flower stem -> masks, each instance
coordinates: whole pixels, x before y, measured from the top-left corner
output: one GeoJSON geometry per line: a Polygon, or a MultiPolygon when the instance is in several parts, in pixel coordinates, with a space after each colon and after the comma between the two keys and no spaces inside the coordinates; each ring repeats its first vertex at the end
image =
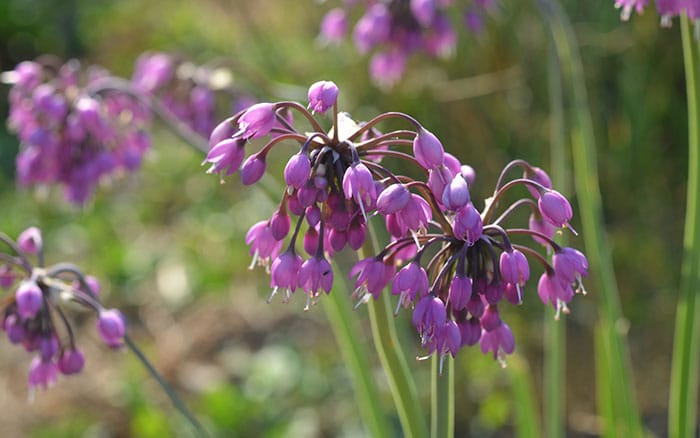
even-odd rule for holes
{"type": "MultiPolygon", "coordinates": [[[[343,294],[343,289],[337,288],[332,293],[320,300],[322,303],[345,363],[352,379],[360,414],[370,436],[377,437],[386,437],[390,436],[391,427],[388,423],[380,404],[380,398],[372,374],[372,370],[368,361],[369,354],[357,334],[360,330],[357,326],[356,318],[352,314],[352,304],[348,298],[349,294],[343,294]]],[[[343,285],[346,290],[351,289],[346,281],[343,285]]],[[[333,269],[338,272],[337,265],[333,269]]]]}
{"type": "Polygon", "coordinates": [[[605,383],[599,382],[598,388],[606,386],[613,389],[605,393],[615,398],[605,403],[615,407],[614,415],[605,417],[602,433],[606,436],[641,436],[643,431],[632,383],[631,364],[625,335],[622,329],[624,322],[610,250],[606,239],[598,177],[594,130],[588,100],[582,63],[573,29],[564,11],[556,0],[536,0],[557,52],[567,82],[571,87],[572,106],[573,114],[571,134],[574,180],[580,208],[584,239],[592,274],[596,277],[600,292],[600,317],[596,333],[606,338],[597,342],[610,347],[597,350],[609,355],[598,362],[608,367],[605,373],[597,373],[598,378],[609,377],[605,383]]]}
{"type": "Polygon", "coordinates": [[[692,24],[685,14],[681,19],[681,27],[687,91],[688,129],[689,142],[687,204],[683,245],[684,249],[681,276],[680,292],[677,308],[672,364],[669,409],[669,437],[684,437],[694,435],[696,431],[699,346],[698,343],[698,319],[700,319],[700,301],[696,298],[700,287],[700,189],[699,185],[700,157],[700,112],[698,106],[700,102],[700,48],[693,34],[692,24]]]}
{"type": "MultiPolygon", "coordinates": [[[[560,320],[555,319],[555,310],[548,306],[545,319],[544,379],[543,383],[544,403],[545,435],[552,438],[565,436],[565,414],[566,410],[565,401],[565,349],[564,342],[566,335],[566,319],[560,320]]],[[[568,170],[570,165],[566,151],[565,126],[565,116],[564,112],[562,74],[560,63],[554,44],[550,42],[548,53],[548,77],[550,108],[550,132],[551,170],[552,182],[563,194],[568,196],[569,188],[569,179],[568,170]]],[[[558,239],[559,243],[565,238],[562,234],[558,239]]]]}
{"type": "MultiPolygon", "coordinates": [[[[398,339],[388,292],[384,291],[377,300],[371,300],[368,305],[372,335],[382,365],[384,369],[405,437],[421,438],[427,436],[427,427],[425,423],[424,413],[420,405],[415,382],[410,373],[404,352],[398,339]]],[[[377,253],[377,247],[376,236],[373,228],[370,224],[367,228],[367,238],[363,247],[358,252],[361,259],[377,253]]]]}
{"type": "Polygon", "coordinates": [[[432,355],[431,362],[431,438],[454,438],[454,359],[449,355],[444,355],[444,362],[441,367],[440,360],[440,356],[437,352],[432,355]]]}
{"type": "Polygon", "coordinates": [[[164,391],[173,405],[185,418],[192,427],[197,437],[209,437],[208,433],[181,399],[170,385],[160,374],[150,362],[145,355],[127,333],[124,337],[125,345],[131,350],[153,378],[154,378],[164,391]]]}

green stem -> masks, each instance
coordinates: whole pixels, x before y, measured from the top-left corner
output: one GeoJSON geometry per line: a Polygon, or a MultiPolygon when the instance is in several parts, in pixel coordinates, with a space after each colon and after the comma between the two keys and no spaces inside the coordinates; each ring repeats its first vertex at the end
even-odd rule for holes
{"type": "Polygon", "coordinates": [[[445,355],[442,367],[442,373],[440,363],[441,360],[438,354],[433,354],[431,361],[431,427],[430,434],[431,438],[454,438],[454,359],[449,355],[445,355]]]}
{"type": "Polygon", "coordinates": [[[124,336],[124,341],[127,347],[131,350],[141,363],[162,388],[174,406],[185,418],[192,427],[198,437],[209,437],[208,433],[198,421],[192,412],[188,409],[186,405],[170,385],[160,374],[150,362],[145,355],[135,343],[128,334],[124,336]]]}
{"type": "MultiPolygon", "coordinates": [[[[360,413],[370,436],[377,437],[389,437],[391,428],[387,421],[380,403],[380,398],[372,374],[372,370],[368,361],[369,355],[365,347],[357,335],[360,331],[357,325],[356,319],[352,313],[352,304],[348,298],[349,294],[343,294],[344,290],[337,288],[329,296],[323,297],[321,301],[340,349],[344,361],[351,376],[360,413]]],[[[349,286],[345,280],[345,290],[350,290],[349,286]]],[[[338,272],[337,265],[333,269],[338,272]]]]}
{"type": "Polygon", "coordinates": [[[542,429],[539,422],[539,413],[535,389],[532,379],[532,374],[525,360],[519,354],[513,354],[508,359],[508,368],[513,394],[515,421],[515,435],[520,438],[538,438],[549,435],[542,435],[542,429]]]}
{"type": "Polygon", "coordinates": [[[698,177],[700,166],[700,112],[698,108],[700,101],[700,56],[698,44],[693,35],[692,22],[684,15],[681,19],[681,26],[687,90],[688,127],[689,142],[687,204],[683,245],[684,250],[681,275],[680,292],[677,309],[672,364],[669,409],[669,436],[673,438],[691,436],[695,434],[696,428],[698,372],[698,319],[700,315],[700,300],[696,299],[700,284],[700,191],[698,177]]]}
{"type": "Polygon", "coordinates": [[[613,388],[614,404],[621,414],[613,418],[606,418],[603,432],[609,436],[622,433],[616,436],[642,436],[642,428],[631,378],[631,366],[626,339],[623,331],[624,323],[610,251],[606,240],[598,175],[594,131],[585,83],[585,78],[577,42],[570,21],[556,0],[537,0],[554,43],[571,90],[574,116],[572,127],[572,141],[575,184],[580,206],[584,240],[592,275],[596,277],[600,290],[600,336],[605,337],[610,349],[602,349],[611,355],[604,362],[611,368],[604,374],[609,377],[608,385],[613,388]]]}
{"type": "MultiPolygon", "coordinates": [[[[563,437],[565,433],[565,416],[566,408],[564,395],[565,391],[565,349],[564,342],[566,334],[566,318],[556,321],[554,309],[548,308],[545,324],[544,379],[544,405],[545,435],[552,438],[563,437]]],[[[550,130],[551,172],[553,186],[565,195],[569,195],[569,158],[566,153],[565,120],[562,75],[560,61],[553,42],[550,42],[548,53],[548,77],[550,108],[550,130]]],[[[566,236],[560,235],[557,239],[557,243],[562,244],[566,236]]]]}
{"type": "MultiPolygon", "coordinates": [[[[405,437],[421,438],[427,436],[427,428],[419,400],[415,382],[411,375],[405,356],[397,335],[389,295],[384,290],[379,299],[369,301],[368,306],[372,335],[379,358],[387,377],[392,396],[395,404],[405,437]]],[[[363,247],[358,251],[359,257],[364,258],[378,253],[376,239],[373,227],[370,224],[367,228],[367,238],[363,247]]]]}

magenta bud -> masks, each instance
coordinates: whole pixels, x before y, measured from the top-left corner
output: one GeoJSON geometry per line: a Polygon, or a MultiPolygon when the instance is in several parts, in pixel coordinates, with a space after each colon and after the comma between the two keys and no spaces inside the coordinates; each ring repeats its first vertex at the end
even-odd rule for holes
{"type": "Polygon", "coordinates": [[[245,185],[251,185],[259,181],[262,177],[266,169],[265,155],[255,154],[249,157],[243,164],[240,171],[241,177],[241,182],[245,185]]]}
{"type": "Polygon", "coordinates": [[[337,85],[331,81],[318,81],[310,86],[308,91],[309,109],[313,112],[324,113],[336,103],[339,92],[337,85]]]}
{"type": "Polygon", "coordinates": [[[26,331],[23,325],[21,320],[18,316],[14,314],[9,314],[6,318],[4,322],[4,330],[6,331],[9,341],[13,344],[18,344],[24,341],[26,335],[26,331]]]}
{"type": "Polygon", "coordinates": [[[389,186],[380,193],[377,200],[377,211],[382,215],[392,214],[404,208],[410,200],[410,193],[403,184],[396,183],[389,186]]]}
{"type": "Polygon", "coordinates": [[[348,235],[347,241],[349,246],[355,251],[359,250],[365,242],[366,236],[366,228],[364,224],[354,220],[351,224],[347,233],[348,235]]]}
{"type": "Polygon", "coordinates": [[[449,210],[453,210],[455,211],[465,207],[470,200],[470,196],[467,183],[461,173],[457,173],[450,183],[445,189],[442,195],[442,204],[449,210]]]}
{"type": "Polygon", "coordinates": [[[332,248],[337,252],[341,251],[344,248],[348,241],[348,233],[337,229],[331,229],[329,233],[329,242],[332,248]]]}
{"type": "Polygon", "coordinates": [[[559,227],[566,227],[573,216],[572,209],[567,199],[557,191],[553,190],[546,190],[541,196],[538,202],[539,209],[544,219],[553,225],[559,227]]]}
{"type": "Polygon", "coordinates": [[[76,349],[71,349],[63,352],[58,361],[57,365],[60,372],[65,375],[77,374],[83,369],[85,361],[84,355],[80,350],[76,349]]]}
{"type": "Polygon", "coordinates": [[[309,227],[307,231],[304,236],[303,243],[304,250],[310,255],[312,256],[316,254],[319,243],[319,232],[313,227],[309,227]]]}
{"type": "Polygon", "coordinates": [[[35,281],[23,281],[19,286],[15,294],[16,301],[19,315],[25,319],[29,319],[35,317],[41,308],[43,303],[43,293],[35,281]]]}
{"type": "Polygon", "coordinates": [[[277,210],[272,216],[270,220],[270,228],[273,238],[279,241],[283,240],[289,232],[291,223],[289,215],[283,210],[277,210]]]}
{"type": "Polygon", "coordinates": [[[36,254],[41,251],[42,247],[42,238],[41,231],[36,227],[30,227],[23,231],[19,236],[17,240],[17,244],[20,250],[25,253],[30,254],[36,254]]]}
{"type": "Polygon", "coordinates": [[[414,156],[423,167],[427,169],[434,169],[443,164],[444,158],[444,149],[440,141],[434,134],[422,127],[418,131],[413,143],[413,148],[414,156]]]}
{"type": "Polygon", "coordinates": [[[120,347],[123,343],[123,339],[126,333],[125,318],[119,310],[115,309],[111,309],[107,310],[101,310],[97,322],[97,326],[98,332],[104,343],[113,348],[120,347]]]}
{"type": "Polygon", "coordinates": [[[510,252],[506,251],[501,254],[499,264],[502,279],[507,283],[523,286],[529,278],[529,266],[526,257],[521,251],[515,249],[510,252]]]}
{"type": "Polygon", "coordinates": [[[426,27],[430,26],[433,22],[436,12],[436,0],[410,0],[410,9],[412,13],[416,20],[421,26],[426,27]]]}
{"type": "Polygon", "coordinates": [[[305,216],[308,223],[311,227],[315,227],[320,221],[321,217],[321,211],[318,206],[314,205],[307,207],[305,211],[306,211],[305,216]]]}
{"type": "Polygon", "coordinates": [[[310,177],[311,165],[309,158],[305,153],[300,152],[292,156],[287,163],[284,172],[285,181],[287,185],[299,189],[303,188],[310,177]]]}
{"type": "Polygon", "coordinates": [[[488,305],[484,311],[480,319],[481,324],[482,328],[488,332],[493,330],[498,327],[501,322],[497,306],[493,305],[488,305]]]}
{"type": "Polygon", "coordinates": [[[449,300],[453,309],[458,310],[465,309],[472,295],[472,280],[468,276],[456,275],[451,282],[449,290],[449,300]]]}
{"type": "Polygon", "coordinates": [[[46,336],[42,336],[39,340],[39,352],[41,357],[43,361],[49,361],[57,353],[59,348],[59,344],[57,338],[52,334],[46,336]]]}

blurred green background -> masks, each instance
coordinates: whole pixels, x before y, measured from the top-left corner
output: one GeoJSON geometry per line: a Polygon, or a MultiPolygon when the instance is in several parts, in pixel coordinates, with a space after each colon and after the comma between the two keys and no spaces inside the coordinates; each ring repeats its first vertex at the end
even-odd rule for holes
{"type": "MultiPolygon", "coordinates": [[[[259,188],[241,187],[236,175],[223,184],[200,166],[202,156],[161,127],[141,171],[101,188],[94,201],[82,209],[66,205],[59,190],[17,190],[13,179],[17,139],[0,130],[0,229],[13,237],[31,224],[43,228],[49,262],[71,260],[104,281],[106,304],[124,309],[136,339],[211,430],[219,436],[364,436],[350,382],[320,306],[303,313],[304,298],[267,305],[268,277],[260,270],[248,271],[249,255],[243,240],[249,226],[272,213],[274,206],[259,188]]],[[[472,199],[488,197],[501,168],[511,159],[522,158],[548,169],[549,133],[546,30],[534,2],[503,2],[488,18],[485,32],[475,37],[462,29],[456,56],[448,62],[413,56],[404,79],[393,90],[381,91],[368,82],[367,59],[357,54],[350,41],[337,48],[323,48],[316,40],[321,16],[338,3],[263,1],[7,0],[0,2],[0,71],[44,53],[101,64],[117,75],[129,77],[135,60],[142,51],[172,51],[200,63],[219,58],[234,71],[236,83],[262,100],[294,99],[304,101],[307,86],[320,79],[334,80],[341,88],[340,107],[361,120],[391,109],[411,114],[440,137],[447,150],[478,170],[472,199]]],[[[593,111],[606,219],[630,341],[635,385],[646,426],[660,435],[665,429],[668,380],[685,198],[686,158],[685,96],[679,28],[661,29],[653,10],[622,24],[612,1],[592,2],[563,1],[579,38],[593,111]]],[[[26,371],[31,355],[0,342],[0,423],[5,436],[65,437],[82,436],[189,436],[189,429],[132,356],[109,351],[100,345],[91,316],[77,314],[81,346],[87,353],[86,369],[77,377],[60,379],[58,385],[27,405],[26,371]]],[[[510,436],[513,420],[508,373],[476,348],[467,348],[457,356],[457,435],[510,436]]],[[[596,285],[588,282],[588,297],[577,297],[567,318],[567,424],[568,436],[595,436],[598,431],[595,403],[592,327],[596,318],[596,285]]],[[[517,352],[528,360],[537,388],[541,382],[543,308],[531,280],[524,306],[503,311],[516,336],[517,352]]],[[[428,413],[428,363],[411,359],[422,353],[405,311],[398,320],[428,413]]],[[[281,153],[270,174],[280,175],[285,161],[281,153]]],[[[386,411],[392,407],[388,388],[382,387],[386,411]]],[[[379,384],[384,381],[376,358],[372,358],[379,384]]],[[[365,308],[354,312],[367,328],[365,308]]],[[[0,117],[7,118],[7,105],[2,98],[0,117]]],[[[582,239],[573,238],[570,243],[582,248],[582,239]]],[[[363,336],[371,343],[368,327],[363,336]]]]}

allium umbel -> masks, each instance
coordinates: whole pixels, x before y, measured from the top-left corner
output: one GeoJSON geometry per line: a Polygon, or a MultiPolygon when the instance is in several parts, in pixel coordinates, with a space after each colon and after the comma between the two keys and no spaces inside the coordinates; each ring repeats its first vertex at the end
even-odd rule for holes
{"type": "Polygon", "coordinates": [[[85,361],[83,353],[77,348],[74,329],[67,317],[68,306],[64,303],[69,302],[98,313],[97,326],[98,332],[105,343],[112,348],[121,346],[125,335],[125,320],[118,310],[105,310],[99,302],[100,285],[95,277],[83,275],[79,269],[72,264],[62,263],[46,267],[42,266],[42,257],[37,256],[37,265],[33,264],[30,257],[36,255],[37,245],[41,247],[41,231],[36,228],[30,228],[21,234],[16,242],[0,232],[0,260],[7,264],[0,265],[4,271],[12,273],[8,280],[0,285],[6,290],[15,287],[14,295],[3,300],[1,327],[11,344],[22,345],[26,351],[36,353],[29,367],[28,385],[31,389],[51,387],[56,381],[58,374],[71,375],[82,371],[85,361]],[[33,240],[33,244],[26,243],[29,235],[33,240]]]}
{"type": "MultiPolygon", "coordinates": [[[[413,322],[429,355],[455,355],[461,346],[480,343],[482,351],[492,353],[501,361],[515,349],[514,336],[508,325],[502,321],[497,306],[503,301],[521,305],[533,262],[544,266],[537,292],[544,303],[566,312],[575,290],[582,291],[581,278],[587,274],[587,260],[577,249],[559,247],[552,239],[555,228],[571,228],[572,209],[565,197],[551,188],[551,181],[545,172],[519,159],[508,164],[499,177],[494,193],[480,212],[468,192],[475,179],[475,171],[447,152],[438,138],[410,116],[394,112],[381,114],[367,122],[355,123],[346,113],[338,113],[335,101],[330,119],[319,119],[302,104],[287,101],[256,105],[229,118],[212,133],[212,151],[227,141],[253,146],[248,140],[270,135],[259,149],[253,151],[240,171],[243,184],[259,181],[267,166],[253,167],[255,162],[263,162],[272,148],[286,141],[299,145],[284,168],[285,186],[279,206],[269,219],[254,224],[246,236],[254,261],[271,271],[272,296],[281,291],[286,303],[299,287],[307,294],[305,310],[324,293],[331,293],[333,273],[329,259],[348,246],[354,251],[363,246],[369,221],[383,223],[392,239],[382,250],[357,262],[350,271],[356,289],[352,294],[358,305],[378,298],[389,285],[397,301],[396,309],[403,307],[413,310],[413,322]],[[381,160],[385,155],[404,160],[423,174],[423,180],[393,173],[381,160]],[[405,122],[410,128],[381,133],[379,124],[389,118],[405,122]],[[530,222],[523,228],[509,226],[518,210],[530,211],[530,222]],[[508,178],[509,172],[520,167],[523,178],[508,178]],[[300,128],[289,112],[297,113],[304,122],[300,128]],[[549,253],[541,254],[543,244],[549,253]],[[299,249],[296,243],[301,233],[299,249]]],[[[312,105],[322,81],[313,85],[309,95],[312,105]]]]}

